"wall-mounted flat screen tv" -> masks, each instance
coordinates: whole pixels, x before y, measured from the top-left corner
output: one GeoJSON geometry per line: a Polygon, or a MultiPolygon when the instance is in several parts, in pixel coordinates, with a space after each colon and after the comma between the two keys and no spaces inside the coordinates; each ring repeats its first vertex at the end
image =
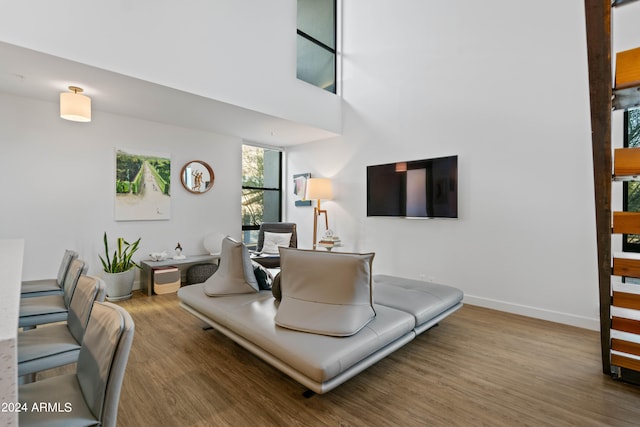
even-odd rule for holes
{"type": "Polygon", "coordinates": [[[458,218],[457,208],[458,202],[457,170],[458,156],[445,157],[367,166],[367,216],[411,217],[424,218],[458,218]]]}

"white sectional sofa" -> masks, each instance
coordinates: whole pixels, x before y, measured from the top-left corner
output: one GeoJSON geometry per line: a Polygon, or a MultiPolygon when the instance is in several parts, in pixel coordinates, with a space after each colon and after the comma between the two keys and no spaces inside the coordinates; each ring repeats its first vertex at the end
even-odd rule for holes
{"type": "Polygon", "coordinates": [[[282,299],[280,303],[274,296],[277,292],[259,289],[253,284],[241,284],[242,288],[227,286],[243,273],[250,280],[246,250],[236,248],[234,254],[223,241],[223,252],[219,269],[207,282],[181,288],[178,293],[183,308],[312,391],[320,394],[329,391],[404,345],[454,312],[462,306],[462,292],[452,287],[384,275],[371,276],[371,264],[374,254],[347,254],[286,249],[281,250],[281,271],[279,283],[282,299]],[[222,289],[223,294],[215,294],[222,289]]]}

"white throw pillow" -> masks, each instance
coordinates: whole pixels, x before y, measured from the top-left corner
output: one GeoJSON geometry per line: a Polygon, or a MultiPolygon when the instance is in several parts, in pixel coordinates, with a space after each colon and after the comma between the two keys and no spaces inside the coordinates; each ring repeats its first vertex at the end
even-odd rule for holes
{"type": "Polygon", "coordinates": [[[262,251],[263,253],[272,254],[279,254],[279,247],[289,247],[291,239],[292,233],[284,233],[268,232],[264,232],[264,239],[262,251]]]}

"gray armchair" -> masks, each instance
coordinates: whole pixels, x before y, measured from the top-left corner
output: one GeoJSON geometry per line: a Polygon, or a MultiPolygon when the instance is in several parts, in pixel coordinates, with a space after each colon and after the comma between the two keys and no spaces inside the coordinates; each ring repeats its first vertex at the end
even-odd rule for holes
{"type": "MultiPolygon", "coordinates": [[[[297,228],[295,223],[271,222],[264,222],[260,226],[256,251],[261,252],[263,251],[265,240],[265,232],[276,233],[291,233],[291,237],[289,243],[289,247],[297,248],[297,228]]],[[[253,260],[267,268],[276,268],[280,266],[280,257],[277,255],[272,255],[265,257],[258,257],[253,260]]]]}

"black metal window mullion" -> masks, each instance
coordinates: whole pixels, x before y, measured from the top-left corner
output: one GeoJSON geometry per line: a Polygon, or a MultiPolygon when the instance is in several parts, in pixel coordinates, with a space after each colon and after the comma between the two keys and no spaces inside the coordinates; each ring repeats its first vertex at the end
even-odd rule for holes
{"type": "Polygon", "coordinates": [[[277,188],[261,187],[246,186],[242,186],[242,189],[255,190],[275,191],[279,191],[281,189],[277,188]]]}
{"type": "Polygon", "coordinates": [[[297,29],[297,34],[318,46],[330,52],[335,55],[336,52],[334,48],[332,48],[319,40],[311,36],[299,29],[297,29]]]}
{"type": "MultiPolygon", "coordinates": [[[[630,235],[623,233],[622,240],[623,251],[628,252],[640,252],[640,244],[630,241],[630,235]]],[[[623,129],[623,137],[624,135],[623,146],[628,149],[630,143],[629,138],[629,114],[628,110],[624,110],[623,129]]],[[[623,185],[623,211],[627,211],[629,207],[629,182],[624,180],[623,185]]]]}

